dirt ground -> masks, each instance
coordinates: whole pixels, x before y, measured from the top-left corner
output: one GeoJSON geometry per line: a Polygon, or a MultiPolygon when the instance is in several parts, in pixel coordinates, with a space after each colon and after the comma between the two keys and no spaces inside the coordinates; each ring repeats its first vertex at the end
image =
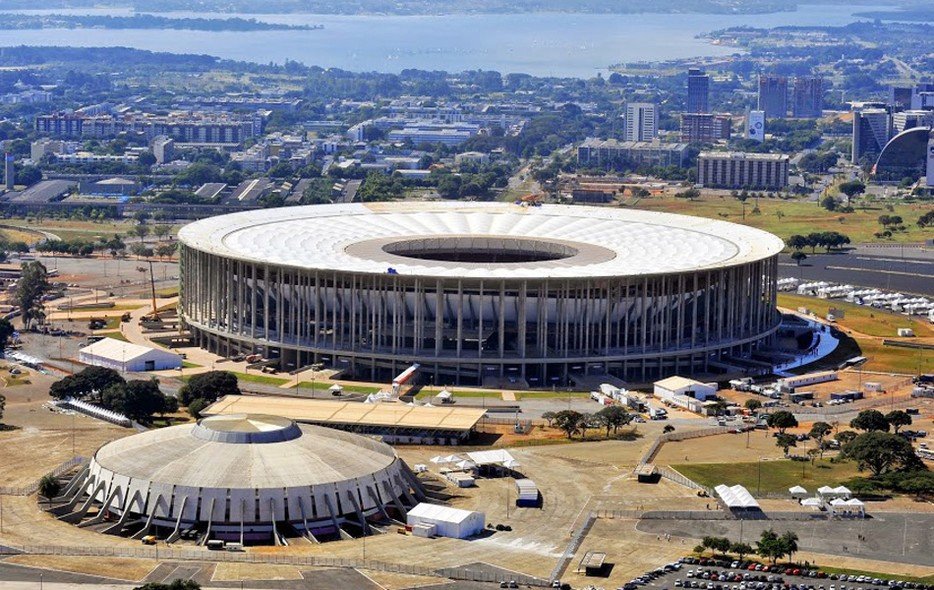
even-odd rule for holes
{"type": "Polygon", "coordinates": [[[3,459],[0,463],[0,486],[24,486],[39,479],[50,470],[77,455],[88,456],[106,442],[131,434],[131,430],[104,423],[79,414],[68,414],[52,411],[44,406],[49,402],[48,388],[57,379],[34,371],[28,371],[30,383],[0,389],[6,400],[3,423],[15,429],[0,432],[0,446],[3,450],[3,459]]]}
{"type": "Polygon", "coordinates": [[[726,434],[666,443],[656,456],[655,463],[662,465],[685,463],[754,462],[761,458],[783,458],[783,450],[777,447],[771,432],[764,430],[754,430],[747,433],[737,434],[726,434]]]}
{"type": "Polygon", "coordinates": [[[19,555],[8,558],[6,562],[27,566],[78,573],[134,582],[139,582],[158,566],[159,562],[151,559],[98,557],[93,558],[69,556],[31,555],[19,555]]]}
{"type": "Polygon", "coordinates": [[[216,582],[234,582],[242,580],[299,580],[303,578],[299,568],[292,566],[267,564],[220,562],[215,567],[212,580],[216,582]]]}

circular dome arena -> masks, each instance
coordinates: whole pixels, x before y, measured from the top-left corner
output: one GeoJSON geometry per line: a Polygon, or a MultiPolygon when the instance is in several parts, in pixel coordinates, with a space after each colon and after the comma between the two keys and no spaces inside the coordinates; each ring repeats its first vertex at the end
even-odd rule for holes
{"type": "Polygon", "coordinates": [[[181,314],[198,344],[220,354],[259,353],[290,370],[320,362],[366,380],[386,380],[415,362],[437,383],[482,384],[496,378],[531,387],[564,384],[573,374],[611,374],[636,382],[666,375],[706,372],[721,358],[747,355],[773,336],[780,319],[775,309],[778,252],[784,247],[780,238],[761,230],[717,220],[617,208],[555,205],[525,206],[503,203],[403,202],[292,207],[218,216],[193,223],[181,229],[181,314]]]}
{"type": "Polygon", "coordinates": [[[302,425],[281,417],[243,414],[208,417],[194,423],[152,430],[107,443],[95,453],[89,465],[70,485],[75,508],[84,503],[86,511],[96,504],[99,521],[115,522],[121,527],[109,532],[124,532],[124,527],[139,536],[158,529],[170,536],[194,529],[205,542],[209,538],[252,541],[282,541],[282,535],[296,532],[318,537],[341,536],[350,527],[356,532],[366,532],[368,519],[390,520],[389,511],[401,516],[413,502],[411,474],[391,447],[374,439],[318,426],[302,425]],[[132,522],[143,528],[133,531],[132,522]]]}

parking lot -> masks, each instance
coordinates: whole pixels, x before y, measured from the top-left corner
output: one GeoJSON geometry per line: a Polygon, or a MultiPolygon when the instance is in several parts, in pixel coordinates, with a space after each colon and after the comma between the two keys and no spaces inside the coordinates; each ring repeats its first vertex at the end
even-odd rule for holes
{"type": "Polygon", "coordinates": [[[773,567],[756,561],[744,560],[727,561],[689,557],[650,572],[624,585],[622,590],[637,590],[641,588],[663,590],[686,588],[704,590],[879,590],[883,589],[898,590],[931,590],[934,586],[910,581],[881,579],[863,575],[830,574],[806,567],[773,567]]]}

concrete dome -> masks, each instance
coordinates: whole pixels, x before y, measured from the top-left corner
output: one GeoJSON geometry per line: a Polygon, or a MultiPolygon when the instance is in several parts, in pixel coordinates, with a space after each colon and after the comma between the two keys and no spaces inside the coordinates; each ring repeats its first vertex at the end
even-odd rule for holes
{"type": "Polygon", "coordinates": [[[189,528],[218,533],[260,533],[268,537],[276,528],[276,523],[312,533],[339,534],[345,522],[366,531],[365,519],[372,516],[388,519],[387,506],[404,516],[404,502],[412,503],[413,477],[389,445],[367,437],[323,427],[304,425],[276,416],[239,414],[209,417],[194,423],[152,430],[107,443],[96,452],[89,465],[72,486],[76,507],[85,496],[84,514],[68,518],[80,523],[92,504],[100,505],[100,514],[119,516],[122,523],[136,518],[145,522],[144,531],[154,526],[168,527],[176,532],[189,528]]]}

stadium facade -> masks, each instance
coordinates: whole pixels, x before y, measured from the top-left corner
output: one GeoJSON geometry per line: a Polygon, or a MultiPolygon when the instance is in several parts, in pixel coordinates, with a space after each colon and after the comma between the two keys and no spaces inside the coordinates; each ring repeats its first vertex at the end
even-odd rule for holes
{"type": "Polygon", "coordinates": [[[94,454],[89,465],[74,477],[59,500],[65,502],[62,519],[83,526],[96,526],[104,533],[131,535],[138,539],[147,534],[159,534],[170,542],[193,530],[202,544],[212,539],[280,544],[295,533],[321,540],[368,533],[370,521],[402,520],[423,493],[415,478],[390,446],[371,438],[323,427],[304,425],[276,416],[235,414],[208,417],[193,423],[152,430],[107,443],[94,454]]]}
{"type": "Polygon", "coordinates": [[[779,238],[759,230],[722,221],[643,211],[564,205],[525,206],[503,203],[403,202],[292,207],[221,216],[194,222],[181,230],[181,316],[199,345],[223,355],[255,352],[279,361],[283,370],[320,363],[344,370],[346,376],[382,381],[416,362],[434,383],[481,384],[497,378],[534,387],[564,385],[573,374],[611,374],[627,380],[643,381],[667,375],[709,372],[772,341],[780,320],[776,309],[777,255],[784,245],[779,238]]]}

